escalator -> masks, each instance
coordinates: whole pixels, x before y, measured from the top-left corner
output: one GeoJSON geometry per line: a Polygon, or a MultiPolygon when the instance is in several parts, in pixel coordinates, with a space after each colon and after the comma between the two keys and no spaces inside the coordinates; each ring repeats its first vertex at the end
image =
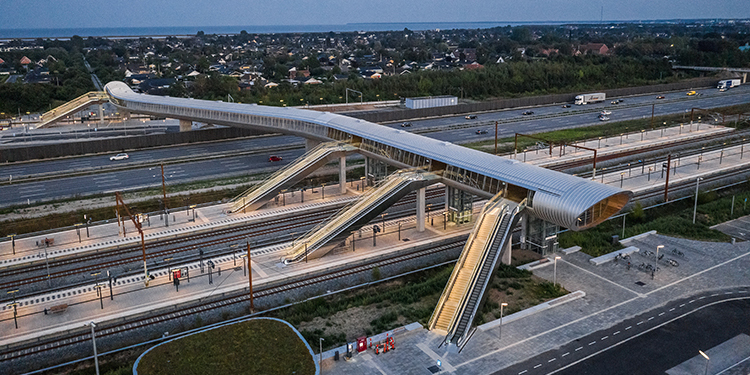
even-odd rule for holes
{"type": "Polygon", "coordinates": [[[273,174],[261,183],[255,185],[238,196],[233,199],[232,203],[231,212],[236,212],[244,210],[253,210],[259,208],[282,190],[291,186],[300,181],[310,173],[339,157],[355,151],[357,148],[347,143],[331,142],[327,142],[319,145],[283,168],[273,174]]]}
{"type": "Polygon", "coordinates": [[[402,170],[396,172],[351,203],[295,241],[285,260],[286,263],[298,262],[305,259],[323,256],[334,245],[326,246],[337,238],[345,238],[352,231],[360,228],[369,222],[386,209],[410,192],[438,182],[439,176],[417,170],[402,170]]]}
{"type": "Polygon", "coordinates": [[[478,219],[446,286],[428,325],[429,329],[445,335],[443,343],[456,350],[460,351],[473,334],[472,323],[480,306],[486,288],[503,251],[511,239],[511,230],[516,221],[517,215],[525,206],[525,202],[517,203],[503,198],[499,195],[488,201],[478,219]]]}

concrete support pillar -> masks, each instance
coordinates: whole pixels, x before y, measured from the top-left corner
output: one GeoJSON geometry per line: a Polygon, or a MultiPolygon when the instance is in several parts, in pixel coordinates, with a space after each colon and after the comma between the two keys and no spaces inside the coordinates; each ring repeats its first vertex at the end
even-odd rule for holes
{"type": "Polygon", "coordinates": [[[425,196],[426,188],[422,188],[417,191],[416,219],[417,223],[417,228],[418,232],[423,232],[425,229],[425,196]]]}
{"type": "Polygon", "coordinates": [[[305,141],[305,145],[306,151],[309,151],[318,146],[321,142],[317,140],[311,139],[306,139],[305,141]]]}
{"type": "Polygon", "coordinates": [[[519,218],[521,228],[520,237],[521,248],[523,249],[527,249],[526,242],[527,237],[528,233],[528,214],[526,213],[522,213],[520,219],[519,218]]]}
{"type": "Polygon", "coordinates": [[[103,124],[104,122],[104,115],[103,106],[102,104],[98,104],[98,110],[99,122],[103,124]]]}
{"type": "Polygon", "coordinates": [[[743,73],[742,83],[745,84],[743,83],[747,83],[747,73],[743,73]]]}
{"type": "Polygon", "coordinates": [[[340,189],[340,193],[345,195],[346,191],[346,157],[347,156],[343,155],[340,158],[339,179],[340,189]]]}
{"type": "Polygon", "coordinates": [[[364,173],[365,181],[365,186],[369,186],[369,169],[370,161],[369,157],[365,156],[365,169],[364,173]]]}
{"type": "Polygon", "coordinates": [[[445,212],[449,212],[449,189],[450,189],[446,184],[445,189],[445,205],[444,210],[445,212]]]}
{"type": "Polygon", "coordinates": [[[510,265],[512,260],[512,256],[511,251],[512,240],[509,238],[507,242],[502,250],[501,255],[501,261],[503,264],[510,265]]]}
{"type": "Polygon", "coordinates": [[[179,121],[180,131],[180,132],[191,131],[192,129],[192,122],[193,121],[180,119],[179,121]]]}

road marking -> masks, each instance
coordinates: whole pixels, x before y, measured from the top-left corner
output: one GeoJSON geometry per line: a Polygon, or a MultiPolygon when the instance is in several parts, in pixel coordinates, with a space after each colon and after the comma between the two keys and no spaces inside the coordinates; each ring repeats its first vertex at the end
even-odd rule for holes
{"type": "Polygon", "coordinates": [[[661,316],[665,314],[665,312],[661,312],[661,313],[657,315],[660,316],[661,316]]]}
{"type": "Polygon", "coordinates": [[[695,302],[695,299],[691,300],[688,302],[689,304],[695,302]]]}
{"type": "Polygon", "coordinates": [[[651,320],[654,319],[653,315],[652,317],[650,317],[646,320],[649,321],[651,320]]]}
{"type": "Polygon", "coordinates": [[[570,354],[570,352],[565,352],[567,353],[563,353],[561,357],[564,357],[570,354]]]}
{"type": "Polygon", "coordinates": [[[529,370],[524,370],[520,372],[517,374],[520,375],[525,373],[529,370]]]}
{"type": "Polygon", "coordinates": [[[537,364],[539,365],[534,366],[534,369],[538,368],[542,366],[542,364],[537,364]]]}
{"type": "Polygon", "coordinates": [[[622,332],[621,331],[617,331],[613,333],[613,336],[618,334],[622,332]]]}
{"type": "Polygon", "coordinates": [[[644,323],[644,321],[641,321],[636,324],[639,325],[640,325],[644,323]]]}
{"type": "Polygon", "coordinates": [[[590,346],[596,344],[596,341],[594,341],[588,344],[590,346]]]}
{"type": "Polygon", "coordinates": [[[551,358],[553,359],[548,360],[548,363],[550,363],[556,360],[556,358],[551,358]]]}
{"type": "Polygon", "coordinates": [[[733,292],[729,291],[731,292],[726,292],[723,294],[728,295],[733,294],[733,292]]]}
{"type": "Polygon", "coordinates": [[[632,328],[632,326],[629,326],[624,329],[627,330],[628,330],[632,328]]]}
{"type": "Polygon", "coordinates": [[[684,304],[679,305],[680,308],[686,305],[684,304]]]}
{"type": "Polygon", "coordinates": [[[603,280],[621,288],[631,292],[639,296],[644,296],[644,294],[637,292],[619,284],[592,272],[569,262],[564,261],[566,260],[561,260],[561,262],[563,262],[577,269],[587,273],[603,280]]]}
{"type": "Polygon", "coordinates": [[[583,347],[579,347],[575,349],[575,351],[579,351],[579,350],[583,349],[583,347]]]}
{"type": "Polygon", "coordinates": [[[608,338],[610,336],[605,336],[601,338],[602,341],[608,338]]]}
{"type": "Polygon", "coordinates": [[[548,373],[547,375],[549,375],[557,373],[578,364],[604,352],[610,349],[630,341],[631,340],[639,337],[673,322],[702,309],[722,303],[739,300],[746,300],[748,297],[736,297],[732,298],[728,298],[720,301],[711,302],[705,305],[697,307],[691,311],[681,314],[683,315],[678,316],[656,325],[656,326],[649,328],[632,336],[619,341],[607,347],[601,349],[594,353],[588,355],[584,357],[548,373]]]}
{"type": "Polygon", "coordinates": [[[677,308],[672,308],[669,310],[670,312],[675,310],[677,308]]]}

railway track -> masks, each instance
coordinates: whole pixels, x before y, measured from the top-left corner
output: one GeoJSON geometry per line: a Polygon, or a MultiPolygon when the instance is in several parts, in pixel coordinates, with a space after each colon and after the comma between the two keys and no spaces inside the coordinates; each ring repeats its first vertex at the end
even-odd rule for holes
{"type": "MultiPolygon", "coordinates": [[[[253,298],[257,299],[312,286],[345,277],[369,271],[376,267],[382,267],[402,262],[416,259],[463,247],[466,237],[461,237],[451,242],[425,249],[418,249],[405,254],[392,255],[384,259],[369,261],[362,264],[321,274],[288,281],[283,284],[270,287],[254,289],[253,298]]],[[[106,337],[146,327],[152,325],[162,323],[195,315],[215,309],[245,303],[251,298],[241,290],[232,295],[219,298],[209,302],[199,303],[189,308],[159,312],[155,314],[112,323],[101,323],[96,333],[97,338],[106,337]]],[[[22,344],[0,350],[0,362],[7,361],[26,356],[38,354],[91,340],[91,335],[87,329],[82,329],[80,332],[65,334],[50,339],[40,338],[31,343],[22,344]]]]}
{"type": "MultiPolygon", "coordinates": [[[[702,143],[725,138],[736,138],[744,136],[750,136],[750,131],[744,131],[728,134],[715,134],[706,136],[699,139],[687,140],[679,141],[670,143],[668,147],[671,148],[689,145],[697,143],[702,143]]],[[[655,145],[655,146],[599,156],[597,158],[597,163],[645,153],[664,150],[665,145],[655,145]]],[[[593,161],[593,157],[584,159],[547,167],[549,169],[558,171],[562,171],[582,166],[591,165],[593,161]]],[[[720,146],[716,146],[706,149],[709,150],[719,148],[720,146]]]]}
{"type": "MultiPolygon", "coordinates": [[[[203,248],[236,242],[249,238],[262,236],[281,231],[313,226],[327,219],[338,212],[341,207],[334,207],[315,212],[257,223],[242,224],[235,227],[218,229],[207,233],[191,234],[177,238],[157,240],[146,244],[147,260],[160,260],[165,257],[177,255],[203,248]]],[[[50,272],[48,277],[45,264],[39,264],[0,271],[0,289],[9,289],[46,281],[48,279],[59,279],[143,261],[142,251],[140,245],[133,245],[107,251],[60,259],[51,261],[49,265],[51,269],[87,263],[87,265],[50,272]],[[32,272],[40,273],[33,276],[27,276],[32,272]]],[[[409,195],[391,207],[397,207],[412,204],[415,200],[416,195],[409,195]]],[[[426,199],[437,198],[445,194],[443,189],[432,189],[427,191],[426,199]]],[[[407,213],[393,213],[392,218],[407,216],[407,213]]],[[[45,292],[58,290],[62,288],[49,289],[45,287],[45,292]]],[[[67,284],[62,289],[70,288],[77,285],[67,284]]]]}

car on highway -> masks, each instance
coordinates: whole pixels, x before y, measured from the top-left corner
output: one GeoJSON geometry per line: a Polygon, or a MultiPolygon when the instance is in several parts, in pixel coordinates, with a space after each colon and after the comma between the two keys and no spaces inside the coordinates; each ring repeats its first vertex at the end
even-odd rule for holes
{"type": "Polygon", "coordinates": [[[476,130],[475,134],[486,134],[489,132],[486,130],[476,130]]]}
{"type": "Polygon", "coordinates": [[[661,96],[657,96],[656,99],[665,99],[665,96],[659,95],[661,96]]]}
{"type": "Polygon", "coordinates": [[[129,159],[129,155],[126,153],[119,153],[115,155],[110,157],[110,160],[113,161],[124,160],[129,159]]]}
{"type": "Polygon", "coordinates": [[[564,108],[569,108],[572,106],[569,104],[565,104],[560,107],[564,108]]]}
{"type": "Polygon", "coordinates": [[[280,156],[275,155],[271,155],[269,158],[269,162],[273,162],[282,161],[283,158],[280,156]]]}
{"type": "Polygon", "coordinates": [[[464,117],[466,118],[464,119],[477,119],[477,115],[468,115],[464,117]]]}
{"type": "Polygon", "coordinates": [[[603,110],[600,112],[600,116],[606,116],[611,115],[612,112],[611,111],[603,110]]]}
{"type": "Polygon", "coordinates": [[[535,113],[532,111],[526,111],[521,114],[523,115],[532,115],[535,113]]]}
{"type": "Polygon", "coordinates": [[[611,101],[611,104],[616,105],[617,103],[618,105],[620,101],[618,100],[615,100],[611,101]]]}
{"type": "Polygon", "coordinates": [[[688,96],[693,96],[697,94],[697,92],[693,90],[689,91],[685,94],[688,96]]]}
{"type": "Polygon", "coordinates": [[[412,125],[412,123],[410,122],[402,122],[400,126],[403,127],[411,127],[412,125]]]}
{"type": "Polygon", "coordinates": [[[607,121],[611,119],[609,117],[604,115],[600,115],[599,118],[600,121],[607,121]]]}

